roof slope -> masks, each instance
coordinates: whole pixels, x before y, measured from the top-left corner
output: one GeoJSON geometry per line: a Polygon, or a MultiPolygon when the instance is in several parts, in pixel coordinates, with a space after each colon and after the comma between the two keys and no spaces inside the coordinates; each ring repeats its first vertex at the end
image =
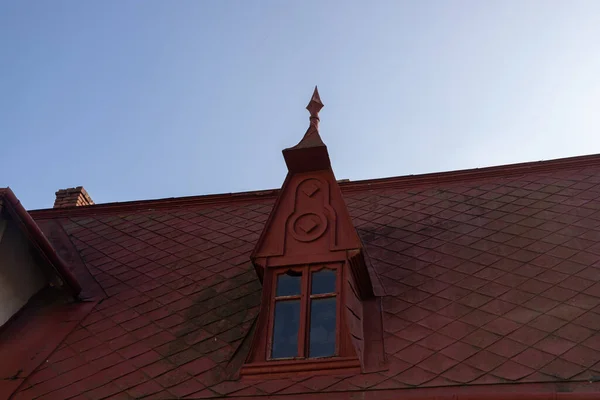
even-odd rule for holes
{"type": "Polygon", "coordinates": [[[585,390],[600,372],[600,157],[554,166],[550,163],[502,171],[495,169],[432,179],[415,178],[348,185],[343,196],[373,265],[373,280],[377,294],[384,296],[384,332],[389,369],[380,373],[345,376],[298,377],[265,381],[237,379],[237,372],[246,355],[249,337],[259,306],[261,288],[248,258],[274,203],[273,196],[230,197],[226,202],[194,200],[138,203],[32,213],[35,218],[56,218],[62,225],[90,271],[108,296],[69,336],[51,358],[24,383],[17,398],[33,398],[44,395],[54,398],[102,398],[118,394],[118,398],[153,398],[235,396],[376,390],[431,387],[512,383],[563,382],[560,390],[585,390]]]}

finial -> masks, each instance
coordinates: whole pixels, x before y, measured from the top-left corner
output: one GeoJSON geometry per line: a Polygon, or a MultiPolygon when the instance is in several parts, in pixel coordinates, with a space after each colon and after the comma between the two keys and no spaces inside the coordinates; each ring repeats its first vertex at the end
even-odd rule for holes
{"type": "Polygon", "coordinates": [[[324,106],[321,100],[316,85],[311,99],[306,108],[310,114],[310,124],[305,134],[298,144],[292,147],[283,150],[283,155],[289,172],[293,173],[331,169],[330,161],[326,146],[323,142],[319,134],[318,126],[319,122],[319,112],[324,106]]]}
{"type": "Polygon", "coordinates": [[[317,86],[316,85],[311,99],[306,108],[310,114],[310,123],[316,127],[318,127],[318,122],[320,121],[319,116],[319,112],[324,106],[320,98],[317,86]]]}

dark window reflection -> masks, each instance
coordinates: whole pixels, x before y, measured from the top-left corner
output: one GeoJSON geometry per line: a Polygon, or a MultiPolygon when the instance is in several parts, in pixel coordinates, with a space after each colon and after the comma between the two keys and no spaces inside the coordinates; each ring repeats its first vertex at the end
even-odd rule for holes
{"type": "Polygon", "coordinates": [[[298,348],[298,337],[300,314],[300,300],[289,300],[287,301],[276,301],[275,308],[273,333],[272,358],[283,358],[296,357],[298,348]]]}
{"type": "Polygon", "coordinates": [[[311,299],[310,330],[309,357],[322,357],[333,356],[335,352],[336,322],[336,297],[331,298],[311,299]]]}
{"type": "Polygon", "coordinates": [[[332,270],[323,270],[316,272],[312,273],[312,285],[311,294],[318,294],[331,293],[335,292],[336,288],[336,271],[332,270]]]}
{"type": "Polygon", "coordinates": [[[284,274],[278,275],[277,282],[276,292],[276,296],[283,296],[300,295],[301,285],[301,273],[297,273],[291,271],[284,274]]]}

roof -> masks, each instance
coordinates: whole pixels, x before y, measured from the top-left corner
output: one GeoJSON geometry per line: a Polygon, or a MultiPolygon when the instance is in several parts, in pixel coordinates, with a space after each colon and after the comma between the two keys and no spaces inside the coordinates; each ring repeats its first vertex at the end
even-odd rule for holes
{"type": "Polygon", "coordinates": [[[20,387],[16,398],[119,398],[236,397],[265,395],[306,397],[320,393],[345,399],[360,390],[377,398],[397,398],[399,393],[427,398],[457,395],[462,399],[493,393],[496,398],[514,398],[516,394],[537,393],[539,398],[555,398],[555,392],[599,391],[600,343],[600,155],[465,171],[340,184],[351,216],[372,263],[371,275],[377,296],[383,296],[384,343],[389,366],[385,371],[367,374],[310,376],[261,380],[239,379],[239,368],[246,358],[262,289],[248,258],[274,205],[277,191],[130,202],[30,212],[40,225],[59,224],[84,260],[74,268],[86,268],[107,295],[20,387]]]}
{"type": "MultiPolygon", "coordinates": [[[[53,269],[53,273],[62,279],[53,282],[58,284],[43,289],[32,297],[0,330],[0,352],[4,361],[0,366],[0,398],[9,398],[12,393],[19,388],[58,346],[95,305],[95,301],[85,302],[78,301],[81,288],[77,279],[36,223],[22,206],[10,188],[0,188],[0,211],[4,211],[15,222],[32,246],[48,264],[42,263],[40,267],[53,269]]],[[[93,282],[83,279],[87,287],[86,292],[96,289],[93,282]]]]}
{"type": "Polygon", "coordinates": [[[10,188],[0,188],[0,211],[5,207],[12,217],[16,219],[22,231],[39,251],[42,256],[47,260],[64,282],[72,294],[77,295],[82,291],[79,283],[65,263],[57,253],[30,215],[23,207],[10,188]]]}

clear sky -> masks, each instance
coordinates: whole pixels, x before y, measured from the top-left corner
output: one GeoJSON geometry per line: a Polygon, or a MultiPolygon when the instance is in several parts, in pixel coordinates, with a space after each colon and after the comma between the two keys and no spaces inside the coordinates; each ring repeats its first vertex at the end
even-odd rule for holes
{"type": "Polygon", "coordinates": [[[84,185],[96,203],[241,191],[280,187],[287,171],[280,151],[297,143],[309,124],[305,107],[316,83],[326,108],[321,111],[321,134],[329,149],[336,177],[354,180],[413,174],[600,153],[600,1],[490,1],[324,1],[224,1],[122,1],[18,1],[0,0],[0,186],[11,186],[27,209],[51,207],[56,189],[84,185]]]}

